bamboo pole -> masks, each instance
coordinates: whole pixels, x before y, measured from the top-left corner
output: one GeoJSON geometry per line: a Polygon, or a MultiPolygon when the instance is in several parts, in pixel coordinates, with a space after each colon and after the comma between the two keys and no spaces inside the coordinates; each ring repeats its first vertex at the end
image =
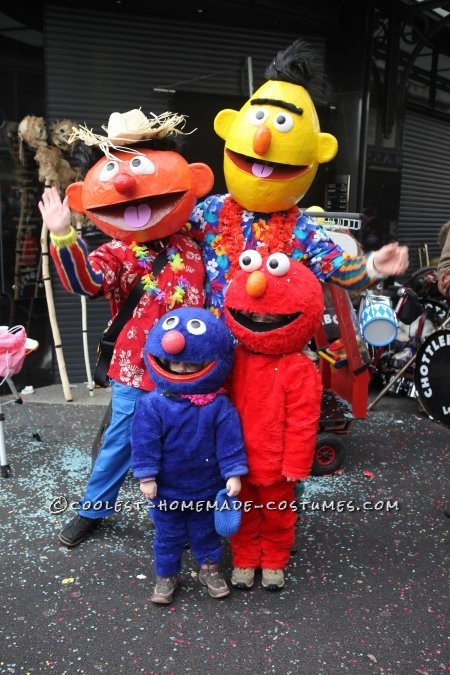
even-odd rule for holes
{"type": "MultiPolygon", "coordinates": [[[[88,390],[90,396],[94,396],[94,384],[91,371],[89,356],[88,342],[87,325],[87,304],[85,295],[80,296],[81,301],[82,323],[82,329],[83,351],[86,370],[88,390]]],[[[76,227],[77,233],[80,237],[82,230],[81,223],[79,219],[77,219],[76,227]]]]}
{"type": "Polygon", "coordinates": [[[58,367],[63,389],[64,396],[67,402],[73,401],[70,385],[67,374],[58,324],[57,322],[50,273],[49,258],[48,235],[48,230],[44,223],[41,230],[41,236],[40,241],[41,245],[42,267],[42,278],[44,286],[51,327],[58,367]]]}

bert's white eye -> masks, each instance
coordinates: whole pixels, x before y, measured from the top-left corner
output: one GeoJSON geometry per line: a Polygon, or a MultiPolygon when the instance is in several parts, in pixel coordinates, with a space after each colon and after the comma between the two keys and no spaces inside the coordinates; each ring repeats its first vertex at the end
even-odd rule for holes
{"type": "Polygon", "coordinates": [[[293,127],[294,123],[293,118],[290,114],[284,112],[277,114],[273,121],[274,127],[279,131],[283,133],[290,131],[293,127]]]}
{"type": "Polygon", "coordinates": [[[287,255],[281,252],[277,252],[269,256],[267,260],[267,269],[269,273],[275,276],[282,276],[286,274],[290,268],[290,261],[287,255]]]}
{"type": "Polygon", "coordinates": [[[101,171],[99,178],[100,181],[105,182],[112,179],[116,176],[119,171],[119,163],[116,161],[108,161],[101,171]]]}
{"type": "Polygon", "coordinates": [[[155,173],[155,166],[149,158],[144,155],[139,155],[130,160],[129,165],[131,172],[135,174],[151,174],[155,173]]]}
{"type": "Polygon", "coordinates": [[[240,254],[239,260],[239,264],[242,270],[249,272],[259,269],[262,263],[262,258],[259,252],[255,250],[247,250],[240,254]]]}
{"type": "Polygon", "coordinates": [[[250,123],[256,126],[262,125],[266,120],[268,116],[268,111],[262,108],[256,108],[252,110],[250,116],[250,123]]]}
{"type": "Polygon", "coordinates": [[[169,330],[173,329],[178,325],[179,321],[179,317],[175,316],[170,316],[166,318],[165,318],[162,324],[162,329],[165,330],[169,330]]]}
{"type": "Polygon", "coordinates": [[[198,319],[192,319],[188,321],[186,325],[188,332],[194,335],[200,335],[206,332],[206,324],[202,321],[198,319]]]}

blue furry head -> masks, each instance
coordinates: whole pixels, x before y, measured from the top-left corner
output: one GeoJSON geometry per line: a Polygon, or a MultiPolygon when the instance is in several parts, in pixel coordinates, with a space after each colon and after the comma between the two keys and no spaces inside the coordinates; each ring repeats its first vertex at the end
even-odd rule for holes
{"type": "Polygon", "coordinates": [[[224,322],[216,317],[208,310],[189,307],[183,307],[166,313],[150,331],[144,347],[144,360],[149,373],[157,388],[169,393],[184,394],[207,394],[215,391],[224,383],[232,365],[234,350],[234,343],[230,331],[224,322]]]}

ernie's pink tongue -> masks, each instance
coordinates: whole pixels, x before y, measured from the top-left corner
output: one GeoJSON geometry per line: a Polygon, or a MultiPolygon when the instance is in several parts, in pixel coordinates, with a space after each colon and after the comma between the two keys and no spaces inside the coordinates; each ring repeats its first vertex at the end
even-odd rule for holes
{"type": "Polygon", "coordinates": [[[124,214],[124,218],[125,222],[130,228],[137,229],[144,227],[148,224],[151,216],[151,207],[147,204],[141,204],[138,206],[129,206],[125,209],[124,214]]]}
{"type": "Polygon", "coordinates": [[[257,177],[264,178],[266,178],[270,176],[273,172],[273,167],[267,166],[269,165],[263,164],[253,163],[252,166],[252,174],[257,177]]]}

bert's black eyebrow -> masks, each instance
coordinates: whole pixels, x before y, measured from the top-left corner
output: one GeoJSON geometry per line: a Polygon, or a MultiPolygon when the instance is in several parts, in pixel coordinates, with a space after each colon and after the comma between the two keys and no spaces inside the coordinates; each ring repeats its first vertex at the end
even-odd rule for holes
{"type": "Polygon", "coordinates": [[[303,109],[291,103],[276,99],[260,98],[252,99],[250,101],[250,105],[268,105],[277,106],[299,115],[303,115],[303,109]]]}

